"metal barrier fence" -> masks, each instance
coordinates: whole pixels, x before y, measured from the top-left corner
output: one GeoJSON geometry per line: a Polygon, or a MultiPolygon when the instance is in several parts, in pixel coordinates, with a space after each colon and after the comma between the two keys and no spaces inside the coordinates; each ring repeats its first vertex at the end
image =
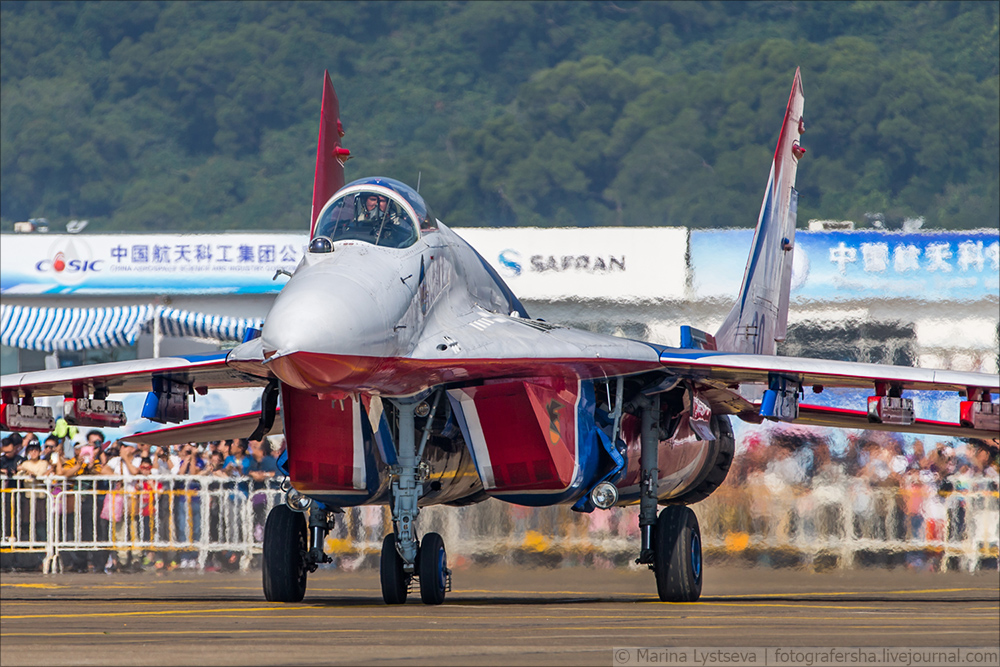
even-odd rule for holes
{"type": "MultiPolygon", "coordinates": [[[[975,570],[984,567],[995,568],[1000,547],[1000,500],[995,490],[957,491],[943,494],[929,488],[874,488],[857,479],[844,484],[807,489],[762,484],[725,485],[707,500],[693,507],[699,517],[706,554],[775,565],[796,564],[817,567],[850,567],[860,564],[896,565],[910,560],[930,568],[975,570]]],[[[44,552],[43,571],[56,571],[62,567],[61,554],[96,553],[103,559],[114,553],[121,564],[145,552],[154,552],[204,568],[211,557],[223,555],[246,569],[260,552],[267,512],[284,497],[273,480],[264,486],[248,478],[210,478],[202,476],[82,476],[73,478],[15,479],[5,483],[0,504],[1,552],[44,552]]],[[[420,530],[441,532],[453,560],[548,564],[575,563],[610,567],[632,563],[638,543],[637,507],[581,514],[564,507],[530,508],[489,501],[465,508],[429,507],[421,511],[420,530]]],[[[376,567],[382,538],[392,525],[387,507],[374,506],[344,509],[325,545],[339,568],[376,567]]]]}
{"type": "Polygon", "coordinates": [[[209,555],[218,552],[236,554],[243,567],[248,567],[252,556],[260,551],[267,512],[284,497],[275,482],[258,483],[248,478],[215,478],[199,476],[106,476],[100,475],[69,478],[15,479],[7,481],[0,495],[0,552],[44,552],[43,571],[54,571],[61,568],[60,554],[79,552],[103,552],[104,558],[114,553],[122,566],[146,551],[171,553],[175,557],[194,556],[198,568],[204,568],[209,555]]]}

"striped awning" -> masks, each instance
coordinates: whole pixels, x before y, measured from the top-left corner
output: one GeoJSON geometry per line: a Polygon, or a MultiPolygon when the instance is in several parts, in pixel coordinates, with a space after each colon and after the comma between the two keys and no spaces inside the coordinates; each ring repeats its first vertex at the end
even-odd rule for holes
{"type": "MultiPolygon", "coordinates": [[[[157,310],[162,336],[209,338],[222,341],[238,341],[242,340],[247,328],[262,328],[263,318],[239,318],[188,311],[178,310],[161,306],[157,310]]],[[[153,325],[151,320],[144,327],[144,332],[152,332],[153,325]]]]}
{"type": "Polygon", "coordinates": [[[12,347],[49,352],[132,346],[140,333],[152,333],[158,321],[163,336],[207,338],[222,341],[240,341],[248,327],[261,328],[263,320],[256,318],[238,318],[206,314],[151,305],[97,308],[46,308],[0,305],[0,343],[12,347]]]}

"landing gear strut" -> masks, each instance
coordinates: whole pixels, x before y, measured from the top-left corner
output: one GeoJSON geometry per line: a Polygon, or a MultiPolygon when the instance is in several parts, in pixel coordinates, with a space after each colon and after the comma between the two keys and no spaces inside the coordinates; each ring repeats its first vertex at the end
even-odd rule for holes
{"type": "Polygon", "coordinates": [[[394,401],[398,414],[398,442],[397,465],[393,471],[392,494],[393,501],[392,512],[394,532],[384,538],[380,561],[380,578],[383,600],[388,604],[401,604],[405,602],[412,579],[418,577],[422,601],[426,604],[441,604],[450,586],[450,578],[443,539],[436,533],[428,533],[420,543],[417,539],[415,522],[419,512],[418,502],[426,475],[426,466],[421,466],[422,454],[430,433],[430,427],[442,396],[438,393],[431,409],[424,403],[410,399],[394,401]],[[428,416],[418,451],[416,445],[415,414],[419,406],[421,416],[428,416]]]}
{"type": "Polygon", "coordinates": [[[691,602],[698,600],[702,586],[702,557],[700,531],[695,513],[687,506],[675,505],[665,507],[657,518],[658,490],[658,452],[660,436],[660,395],[641,396],[637,406],[641,409],[640,461],[641,473],[639,526],[641,542],[640,553],[637,563],[647,564],[655,573],[658,595],[662,601],[691,602]]]}
{"type": "Polygon", "coordinates": [[[658,485],[659,474],[658,465],[660,394],[655,394],[648,397],[640,395],[638,404],[641,410],[640,457],[641,476],[640,481],[640,506],[639,519],[641,546],[637,563],[654,566],[655,556],[654,537],[657,523],[658,485]]]}

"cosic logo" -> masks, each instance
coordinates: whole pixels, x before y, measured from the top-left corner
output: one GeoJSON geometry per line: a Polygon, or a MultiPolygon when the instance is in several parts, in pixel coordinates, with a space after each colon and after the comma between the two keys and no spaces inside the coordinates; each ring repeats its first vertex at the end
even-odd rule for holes
{"type": "Polygon", "coordinates": [[[104,260],[93,260],[90,249],[85,242],[77,239],[55,242],[50,248],[46,257],[35,264],[36,271],[54,277],[57,282],[66,285],[78,284],[84,281],[87,275],[102,271],[104,260]]]}

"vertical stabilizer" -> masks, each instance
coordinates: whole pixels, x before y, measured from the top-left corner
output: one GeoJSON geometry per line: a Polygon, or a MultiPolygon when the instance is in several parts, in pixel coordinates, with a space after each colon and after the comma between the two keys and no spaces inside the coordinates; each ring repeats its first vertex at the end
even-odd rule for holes
{"type": "Polygon", "coordinates": [[[339,115],[339,103],[328,72],[325,70],[323,92],[312,203],[310,237],[314,231],[316,220],[322,208],[332,195],[345,184],[344,162],[350,157],[350,152],[341,146],[341,139],[344,134],[339,115]]]}
{"type": "Polygon", "coordinates": [[[803,109],[804,101],[799,68],[795,75],[754,236],[751,251],[738,300],[715,336],[717,350],[775,355],[777,341],[783,341],[786,333],[797,205],[797,193],[794,188],[798,161],[806,151],[799,145],[799,137],[804,132],[803,109]]]}

